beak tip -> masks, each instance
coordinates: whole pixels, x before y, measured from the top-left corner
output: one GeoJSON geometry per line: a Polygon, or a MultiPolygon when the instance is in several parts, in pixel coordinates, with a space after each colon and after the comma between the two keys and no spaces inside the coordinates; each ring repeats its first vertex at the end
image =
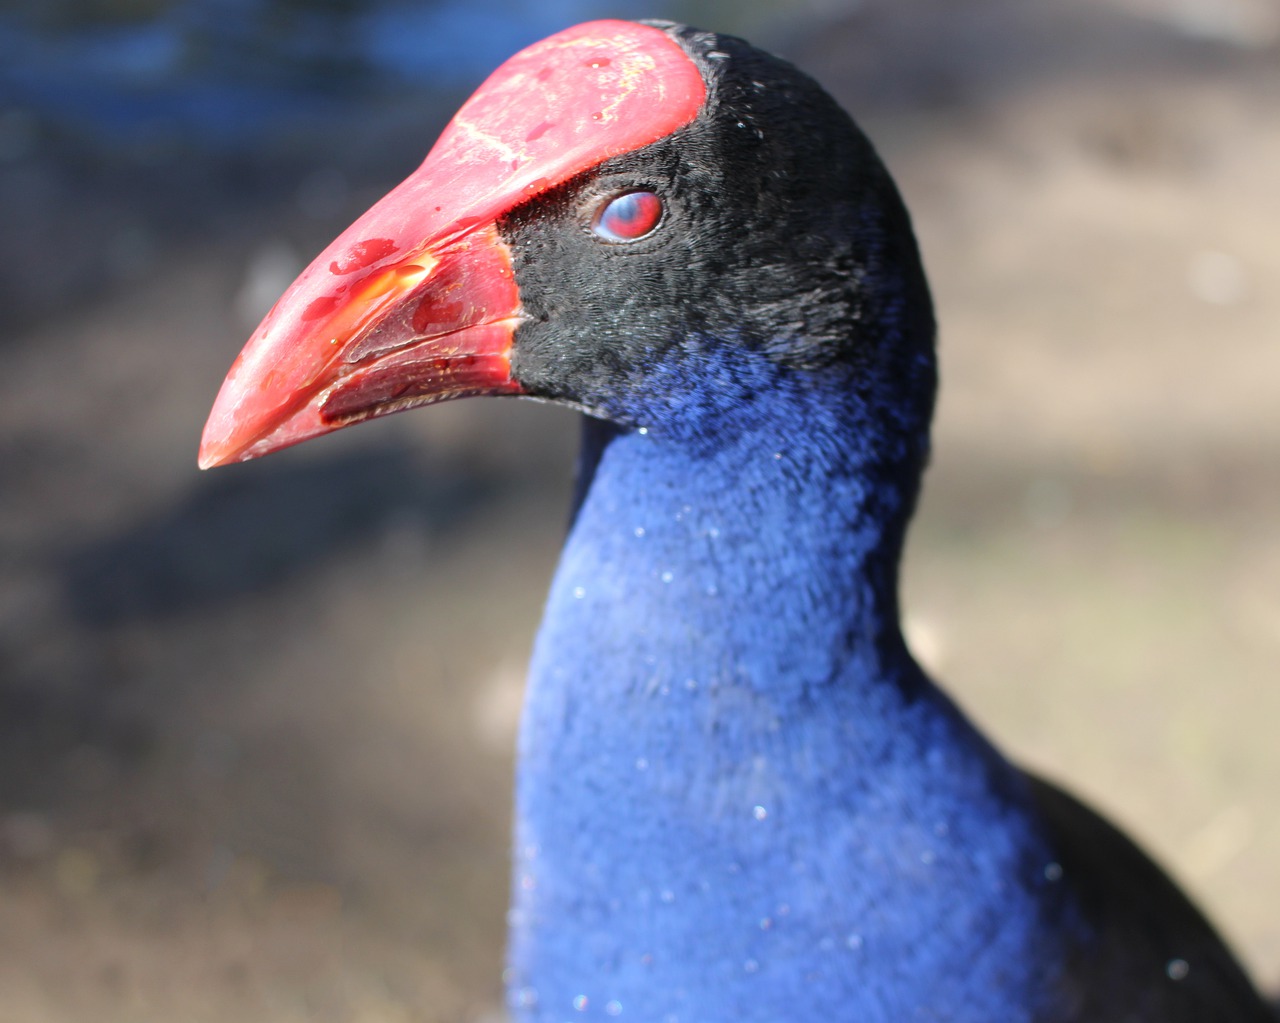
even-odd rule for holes
{"type": "Polygon", "coordinates": [[[213,427],[215,417],[211,415],[210,420],[206,423],[198,450],[197,463],[199,469],[204,470],[228,464],[236,460],[243,448],[243,444],[232,443],[233,438],[225,435],[219,437],[213,427]]]}
{"type": "Polygon", "coordinates": [[[225,456],[225,452],[217,446],[206,443],[202,443],[198,452],[197,465],[200,470],[205,470],[226,464],[228,460],[225,456]]]}

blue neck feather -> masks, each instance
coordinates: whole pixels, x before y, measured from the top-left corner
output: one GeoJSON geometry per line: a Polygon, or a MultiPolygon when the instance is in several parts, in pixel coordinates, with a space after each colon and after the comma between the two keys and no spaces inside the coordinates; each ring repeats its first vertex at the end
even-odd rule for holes
{"type": "Polygon", "coordinates": [[[587,485],[552,588],[534,656],[520,741],[510,996],[517,1019],[535,1021],[631,1019],[654,1023],[913,1019],[919,1006],[955,1003],[955,1020],[1016,1022],[1053,979],[1032,975],[1020,964],[1057,961],[1073,919],[1046,879],[1047,848],[1029,821],[1020,776],[985,743],[915,665],[900,638],[896,592],[897,561],[920,467],[894,438],[926,435],[927,400],[892,430],[850,373],[789,370],[738,349],[729,381],[716,366],[697,376],[719,397],[683,405],[702,409],[642,430],[588,426],[587,485]]]}

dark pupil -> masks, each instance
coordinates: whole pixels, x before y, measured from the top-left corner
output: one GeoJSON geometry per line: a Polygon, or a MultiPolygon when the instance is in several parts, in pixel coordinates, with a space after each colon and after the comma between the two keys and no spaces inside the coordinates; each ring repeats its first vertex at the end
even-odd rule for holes
{"type": "Polygon", "coordinates": [[[661,200],[652,192],[632,192],[612,200],[601,212],[597,225],[597,232],[610,240],[635,240],[647,234],[655,228],[661,216],[662,208],[661,200]]]}

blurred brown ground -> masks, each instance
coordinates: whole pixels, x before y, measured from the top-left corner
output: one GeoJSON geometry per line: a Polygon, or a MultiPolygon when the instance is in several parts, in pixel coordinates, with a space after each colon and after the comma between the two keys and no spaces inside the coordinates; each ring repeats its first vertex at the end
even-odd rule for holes
{"type": "MultiPolygon", "coordinates": [[[[259,314],[297,265],[418,160],[447,113],[395,108],[336,128],[333,139],[215,166],[96,160],[57,138],[0,169],[0,291],[12,300],[0,392],[0,1023],[481,1020],[498,1016],[512,740],[525,658],[564,522],[575,428],[572,415],[518,402],[464,403],[394,418],[255,464],[202,476],[193,467],[198,431],[223,372],[259,314]]],[[[921,657],[1011,754],[1065,782],[1126,825],[1204,902],[1267,988],[1280,987],[1280,196],[1280,13],[1266,2],[1163,0],[879,0],[842,16],[762,28],[756,41],[781,49],[833,89],[878,144],[912,207],[939,305],[944,382],[934,457],[906,565],[907,628],[921,657]]]]}

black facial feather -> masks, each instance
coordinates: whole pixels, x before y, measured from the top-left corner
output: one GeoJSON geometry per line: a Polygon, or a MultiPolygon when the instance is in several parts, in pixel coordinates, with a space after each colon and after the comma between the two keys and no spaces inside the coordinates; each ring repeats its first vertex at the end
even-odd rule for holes
{"type": "Polygon", "coordinates": [[[786,62],[756,50],[737,38],[663,24],[701,69],[709,95],[695,121],[650,146],[613,158],[509,213],[499,226],[513,253],[515,274],[528,321],[518,329],[513,354],[513,373],[528,391],[620,420],[655,366],[714,344],[762,353],[779,365],[807,371],[837,365],[862,367],[882,381],[895,362],[912,376],[924,355],[932,373],[931,354],[908,349],[932,345],[933,327],[929,294],[904,207],[871,145],[844,112],[816,83],[786,62]],[[595,213],[612,197],[636,189],[655,191],[667,206],[662,226],[631,244],[605,243],[589,230],[595,213]]]}

